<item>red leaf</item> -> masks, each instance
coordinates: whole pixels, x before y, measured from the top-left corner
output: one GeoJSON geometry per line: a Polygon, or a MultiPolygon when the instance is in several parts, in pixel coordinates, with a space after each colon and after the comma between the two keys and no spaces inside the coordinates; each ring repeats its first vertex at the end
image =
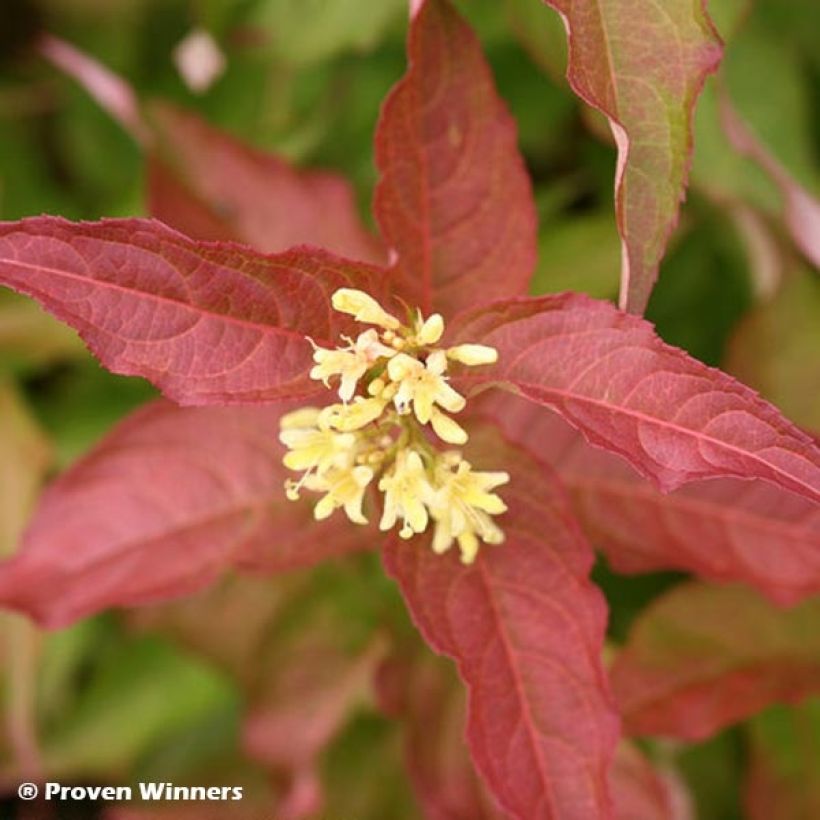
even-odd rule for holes
{"type": "Polygon", "coordinates": [[[111,606],[129,606],[181,596],[206,586],[230,565],[253,566],[276,572],[313,564],[329,557],[369,546],[372,533],[363,527],[339,527],[336,521],[313,523],[309,504],[288,502],[283,493],[284,470],[277,433],[281,405],[258,408],[179,408],[161,401],[140,410],[116,428],[92,453],[63,475],[46,492],[24,539],[22,551],[0,567],[0,604],[25,611],[46,626],[56,627],[111,606]]]}
{"type": "Polygon", "coordinates": [[[716,69],[721,56],[720,40],[699,0],[586,0],[544,0],[563,16],[569,35],[568,79],[577,95],[609,117],[619,154],[615,181],[617,217],[623,248],[621,306],[635,313],[644,311],[670,234],[676,223],[689,169],[692,140],[692,109],[707,75],[716,69]]]}
{"type": "Polygon", "coordinates": [[[106,220],[96,223],[73,223],[54,217],[41,217],[14,223],[0,223],[0,282],[35,298],[58,318],[76,328],[105,366],[114,372],[146,377],[171,398],[184,404],[249,403],[309,395],[317,388],[307,377],[312,352],[305,335],[328,345],[351,325],[330,308],[330,294],[341,286],[359,287],[380,298],[384,279],[382,270],[305,247],[269,257],[235,245],[194,242],[153,220],[106,220]]]}
{"type": "Polygon", "coordinates": [[[623,652],[618,655],[610,673],[627,731],[633,734],[668,735],[693,740],[701,739],[778,701],[794,702],[820,689],[820,599],[815,598],[789,610],[779,610],[750,590],[740,586],[711,586],[692,582],[680,586],[653,603],[636,621],[623,652]]]}
{"type": "Polygon", "coordinates": [[[536,221],[529,179],[517,150],[515,124],[498,96],[479,42],[446,0],[427,0],[411,23],[408,47],[410,67],[385,104],[376,137],[376,158],[381,177],[375,196],[375,209],[386,243],[397,253],[396,286],[407,303],[429,312],[434,307],[449,316],[470,305],[525,292],[535,263],[536,221]]]}
{"type": "Polygon", "coordinates": [[[350,258],[374,262],[383,262],[383,254],[374,238],[365,231],[358,216],[351,187],[342,177],[330,173],[294,170],[274,155],[255,150],[213,128],[194,115],[167,105],[154,105],[151,120],[158,138],[158,146],[149,160],[149,202],[152,215],[193,238],[209,240],[237,240],[265,252],[281,251],[293,245],[311,244],[350,258]]]}
{"type": "Polygon", "coordinates": [[[572,293],[501,302],[463,314],[450,338],[484,342],[499,349],[499,364],[459,377],[464,387],[501,383],[536,402],[555,409],[593,444],[620,454],[667,492],[691,480],[721,477],[761,478],[820,502],[820,447],[755,393],[719,370],[705,366],[682,351],[663,343],[647,321],[618,311],[608,303],[572,293]]]}
{"type": "Polygon", "coordinates": [[[605,774],[617,739],[617,719],[611,707],[600,659],[605,625],[605,602],[587,578],[593,555],[573,521],[561,488],[548,469],[488,431],[473,449],[473,463],[492,469],[507,467],[512,477],[502,494],[510,510],[499,520],[508,537],[503,546],[483,548],[475,564],[466,568],[452,552],[438,557],[423,540],[393,541],[386,551],[387,570],[399,583],[418,628],[435,650],[455,659],[470,690],[468,738],[476,766],[501,806],[515,818],[591,819],[612,816],[605,774]]]}
{"type": "Polygon", "coordinates": [[[511,437],[551,464],[571,492],[579,518],[594,545],[602,549],[615,569],[627,573],[680,568],[717,581],[744,581],[779,603],[791,603],[820,592],[820,507],[796,495],[762,482],[725,479],[696,482],[666,495],[659,492],[617,456],[587,445],[561,418],[521,399],[495,394],[482,403],[511,437]]]}
{"type": "Polygon", "coordinates": [[[616,820],[694,820],[694,814],[689,796],[682,783],[667,772],[655,769],[647,758],[632,744],[625,741],[619,745],[610,777],[615,809],[616,820]]]}

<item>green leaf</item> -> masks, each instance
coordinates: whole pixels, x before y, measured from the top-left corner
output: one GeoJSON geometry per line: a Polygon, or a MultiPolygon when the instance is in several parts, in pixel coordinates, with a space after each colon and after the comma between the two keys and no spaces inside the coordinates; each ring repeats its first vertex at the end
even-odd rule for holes
{"type": "Polygon", "coordinates": [[[270,38],[270,46],[282,60],[298,65],[316,63],[347,51],[367,52],[376,45],[390,26],[401,17],[406,8],[406,0],[381,0],[375,3],[364,3],[359,0],[268,0],[258,7],[250,22],[264,26],[270,38]]]}

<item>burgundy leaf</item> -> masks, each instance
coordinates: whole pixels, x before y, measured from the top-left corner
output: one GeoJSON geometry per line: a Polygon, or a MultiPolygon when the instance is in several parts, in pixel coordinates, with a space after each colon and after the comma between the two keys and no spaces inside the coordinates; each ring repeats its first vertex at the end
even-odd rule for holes
{"type": "Polygon", "coordinates": [[[46,626],[57,627],[111,606],[127,606],[182,596],[208,585],[230,566],[246,566],[276,572],[313,564],[329,557],[372,545],[372,532],[364,527],[339,527],[338,521],[313,522],[309,502],[287,502],[283,492],[285,469],[280,463],[283,450],[277,439],[280,405],[260,408],[179,408],[160,400],[135,413],[112,432],[92,453],[56,480],[43,497],[18,555],[0,566],[0,604],[26,612],[46,626]]]}
{"type": "Polygon", "coordinates": [[[463,314],[449,339],[479,341],[497,348],[500,362],[493,367],[477,368],[459,378],[463,388],[501,384],[538,403],[555,409],[593,444],[622,455],[666,492],[695,479],[726,477],[761,478],[820,502],[820,447],[757,394],[719,370],[705,366],[682,351],[662,342],[649,322],[621,312],[608,303],[569,293],[529,299],[507,300],[463,314]]]}
{"type": "Polygon", "coordinates": [[[468,739],[477,768],[497,800],[511,816],[528,820],[551,818],[590,820],[612,816],[607,789],[607,769],[618,735],[618,722],[611,705],[600,660],[605,626],[604,600],[587,578],[593,555],[573,520],[563,490],[547,468],[487,430],[466,453],[480,468],[508,468],[512,480],[501,493],[510,509],[499,521],[507,536],[502,546],[484,547],[474,565],[464,566],[453,552],[437,557],[426,540],[392,541],[386,550],[387,571],[398,581],[417,626],[434,650],[454,658],[469,689],[468,739]]]}
{"type": "Polygon", "coordinates": [[[75,223],[52,217],[39,217],[15,223],[0,223],[0,282],[36,298],[46,309],[77,330],[106,367],[117,373],[142,376],[154,382],[167,396],[183,404],[248,403],[309,395],[317,388],[307,377],[312,355],[306,336],[332,346],[339,334],[352,326],[330,307],[330,294],[339,287],[352,286],[382,297],[384,277],[382,270],[305,247],[268,257],[237,245],[195,242],[155,221],[136,219],[75,223]]]}
{"type": "Polygon", "coordinates": [[[492,413],[508,435],[551,464],[572,494],[577,513],[591,541],[605,552],[614,569],[627,573],[667,569],[686,570],[717,581],[742,581],[754,586],[775,601],[786,605],[820,592],[820,507],[799,496],[760,481],[725,479],[695,482],[665,495],[642,478],[621,458],[589,445],[556,414],[548,413],[530,402],[504,394],[494,394],[482,401],[482,409],[492,413]]]}
{"type": "Polygon", "coordinates": [[[617,218],[623,251],[621,306],[635,313],[644,311],[670,234],[676,223],[691,159],[692,109],[707,75],[715,69],[721,57],[720,41],[700,0],[584,0],[544,0],[562,15],[569,35],[568,79],[577,94],[608,117],[619,153],[615,182],[617,218]]]}
{"type": "Polygon", "coordinates": [[[376,159],[381,175],[375,198],[375,211],[386,242],[397,254],[396,287],[407,303],[428,312],[434,308],[451,315],[464,308],[496,298],[524,293],[535,263],[536,220],[529,179],[517,150],[515,124],[499,98],[479,42],[446,0],[427,0],[411,23],[408,47],[410,69],[386,101],[376,135],[376,159]]]}
{"type": "Polygon", "coordinates": [[[293,245],[312,244],[349,258],[375,262],[383,262],[383,254],[374,238],[365,231],[357,214],[351,186],[343,177],[324,172],[295,170],[274,155],[255,150],[210,126],[196,116],[168,105],[157,104],[151,109],[156,143],[149,162],[149,204],[152,215],[195,239],[240,241],[265,252],[281,251],[293,245]]]}
{"type": "Polygon", "coordinates": [[[774,702],[794,702],[820,689],[820,598],[814,598],[790,610],[778,609],[752,591],[742,586],[714,586],[693,582],[679,586],[644,610],[634,625],[624,650],[618,655],[610,673],[627,730],[632,734],[666,735],[693,740],[703,739],[725,726],[753,714],[774,702]]]}

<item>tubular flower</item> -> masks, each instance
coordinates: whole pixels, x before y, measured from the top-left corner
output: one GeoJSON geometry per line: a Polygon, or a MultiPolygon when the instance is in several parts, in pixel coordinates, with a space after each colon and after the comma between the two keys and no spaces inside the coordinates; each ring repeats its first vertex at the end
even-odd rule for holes
{"type": "Polygon", "coordinates": [[[379,529],[386,530],[392,529],[399,517],[403,518],[403,525],[399,535],[403,538],[409,538],[415,533],[422,533],[427,527],[429,516],[425,501],[430,502],[435,492],[428,480],[421,456],[415,450],[402,450],[397,456],[393,467],[381,478],[378,488],[385,493],[383,513],[379,529]]]}
{"type": "Polygon", "coordinates": [[[444,553],[457,539],[465,564],[473,561],[478,549],[478,538],[491,545],[503,542],[503,533],[489,516],[504,513],[507,508],[499,496],[490,491],[510,481],[507,472],[473,472],[472,466],[457,453],[450,453],[442,460],[436,482],[438,487],[431,505],[431,512],[436,524],[433,540],[433,550],[438,553],[444,553]]]}
{"type": "Polygon", "coordinates": [[[463,411],[467,401],[447,381],[448,360],[471,366],[494,362],[498,358],[494,348],[466,343],[448,349],[435,347],[444,335],[444,320],[438,313],[425,317],[417,310],[406,326],[365,292],[344,288],[333,293],[333,308],[381,329],[369,328],[345,346],[334,350],[314,346],[314,366],[309,375],[329,387],[330,378],[340,377],[338,393],[343,403],[294,411],[282,418],[280,440],[289,448],[283,462],[289,469],[305,472],[299,482],[286,481],[286,494],[294,500],[302,488],[323,494],[313,510],[316,519],[325,519],[340,507],[354,523],[368,523],[363,511],[366,489],[374,484],[384,497],[379,528],[389,531],[400,521],[399,535],[404,539],[423,532],[434,522],[433,549],[440,554],[458,542],[464,563],[475,560],[480,541],[494,545],[503,542],[503,533],[490,517],[505,512],[506,505],[492,490],[509,480],[506,472],[475,472],[459,452],[437,450],[427,429],[448,444],[462,445],[468,441],[468,432],[449,415],[463,411]]]}
{"type": "Polygon", "coordinates": [[[393,356],[395,350],[382,344],[379,340],[377,331],[370,329],[359,335],[355,341],[349,341],[348,347],[331,350],[314,345],[314,360],[315,364],[310,373],[310,377],[321,381],[328,387],[330,377],[340,376],[339,397],[346,402],[350,400],[354,394],[358,381],[379,358],[393,356]]]}

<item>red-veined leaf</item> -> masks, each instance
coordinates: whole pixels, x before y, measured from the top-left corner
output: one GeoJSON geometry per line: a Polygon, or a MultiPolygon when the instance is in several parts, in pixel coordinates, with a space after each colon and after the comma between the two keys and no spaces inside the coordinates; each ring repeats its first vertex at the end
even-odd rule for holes
{"type": "Polygon", "coordinates": [[[180,408],[160,400],[132,415],[47,490],[24,537],[22,551],[0,567],[0,604],[27,612],[46,626],[56,627],[111,606],[135,605],[184,595],[206,586],[232,565],[278,572],[316,563],[329,557],[371,545],[372,532],[363,527],[340,527],[337,521],[313,522],[309,502],[288,502],[283,493],[285,469],[280,463],[284,450],[276,438],[282,406],[238,408],[180,408]]]}
{"type": "Polygon", "coordinates": [[[320,171],[296,171],[276,156],[256,150],[213,128],[196,116],[168,105],[157,104],[151,110],[156,142],[149,161],[149,205],[152,215],[195,239],[240,241],[264,252],[281,251],[293,245],[312,244],[353,259],[382,262],[383,255],[375,238],[366,232],[358,216],[350,184],[340,176],[320,171]]]}
{"type": "Polygon", "coordinates": [[[820,447],[751,390],[720,371],[703,364],[660,340],[649,322],[619,311],[608,303],[572,293],[528,299],[507,300],[463,314],[452,329],[450,340],[478,341],[498,348],[498,365],[474,369],[458,378],[464,388],[500,383],[536,402],[552,408],[583,433],[588,442],[622,455],[666,492],[695,479],[724,477],[761,478],[820,502],[820,447]]]}
{"type": "Polygon", "coordinates": [[[618,227],[622,238],[623,257],[621,287],[621,306],[633,312],[642,312],[647,303],[669,235],[677,222],[679,205],[683,196],[690,162],[693,105],[707,75],[717,67],[721,54],[720,42],[700,0],[587,0],[544,0],[562,15],[569,35],[568,79],[577,94],[608,117],[619,149],[615,185],[618,227]]]}
{"type": "Polygon", "coordinates": [[[407,303],[428,312],[434,307],[450,316],[466,306],[524,292],[535,264],[536,220],[529,179],[517,150],[515,124],[495,92],[493,80],[477,39],[446,0],[427,0],[412,20],[408,48],[410,68],[386,101],[376,135],[376,159],[381,175],[375,198],[375,211],[386,242],[397,255],[396,288],[407,303]]]}
{"type": "Polygon", "coordinates": [[[494,796],[510,815],[527,820],[550,818],[589,820],[612,817],[607,787],[607,769],[618,735],[618,721],[611,705],[600,662],[606,614],[603,599],[588,579],[593,554],[574,522],[564,492],[549,469],[488,430],[482,435],[475,431],[467,454],[478,469],[508,469],[512,479],[501,493],[510,509],[499,521],[507,536],[504,545],[483,548],[473,566],[463,566],[453,551],[441,557],[433,554],[427,539],[394,540],[387,546],[386,561],[389,573],[397,579],[417,626],[434,650],[454,658],[469,689],[468,739],[476,766],[494,796]]]}
{"type": "Polygon", "coordinates": [[[450,662],[434,655],[425,647],[402,644],[382,665],[377,676],[377,691],[382,707],[391,718],[403,721],[406,766],[425,817],[431,820],[500,820],[504,816],[491,800],[477,775],[464,742],[466,719],[466,693],[450,662]]]}
{"type": "Polygon", "coordinates": [[[317,391],[306,375],[312,359],[306,335],[333,347],[338,334],[353,326],[331,308],[330,295],[339,287],[358,287],[380,298],[384,280],[381,269],[335,257],[317,249],[300,248],[277,255],[265,255],[231,244],[195,242],[155,221],[138,219],[106,220],[95,223],[73,223],[54,217],[41,217],[0,224],[0,283],[35,297],[48,311],[78,330],[92,350],[110,371],[151,379],[168,397],[185,404],[251,403],[308,395],[317,391]]]}
{"type": "Polygon", "coordinates": [[[615,820],[695,820],[691,800],[682,783],[670,772],[655,768],[647,758],[634,744],[624,741],[618,747],[610,776],[611,788],[615,805],[615,820]]]}
{"type": "Polygon", "coordinates": [[[612,685],[621,708],[626,730],[633,734],[665,735],[695,740],[705,738],[721,728],[750,715],[775,702],[793,702],[820,690],[820,598],[816,597],[788,610],[778,609],[750,589],[740,586],[712,586],[695,582],[683,584],[656,601],[638,617],[625,646],[611,669],[612,685]]]}
{"type": "Polygon", "coordinates": [[[814,698],[797,707],[773,707],[751,721],[749,728],[750,741],[749,768],[744,789],[744,816],[750,820],[811,820],[820,816],[820,700],[814,698]]]}
{"type": "Polygon", "coordinates": [[[614,569],[627,573],[679,568],[718,581],[741,581],[753,585],[773,600],[786,605],[820,592],[820,506],[764,482],[720,479],[692,483],[666,495],[638,475],[623,459],[587,444],[580,435],[556,415],[515,396],[495,393],[482,400],[481,408],[491,413],[509,436],[549,463],[572,494],[578,516],[593,544],[603,550],[614,569]]]}

